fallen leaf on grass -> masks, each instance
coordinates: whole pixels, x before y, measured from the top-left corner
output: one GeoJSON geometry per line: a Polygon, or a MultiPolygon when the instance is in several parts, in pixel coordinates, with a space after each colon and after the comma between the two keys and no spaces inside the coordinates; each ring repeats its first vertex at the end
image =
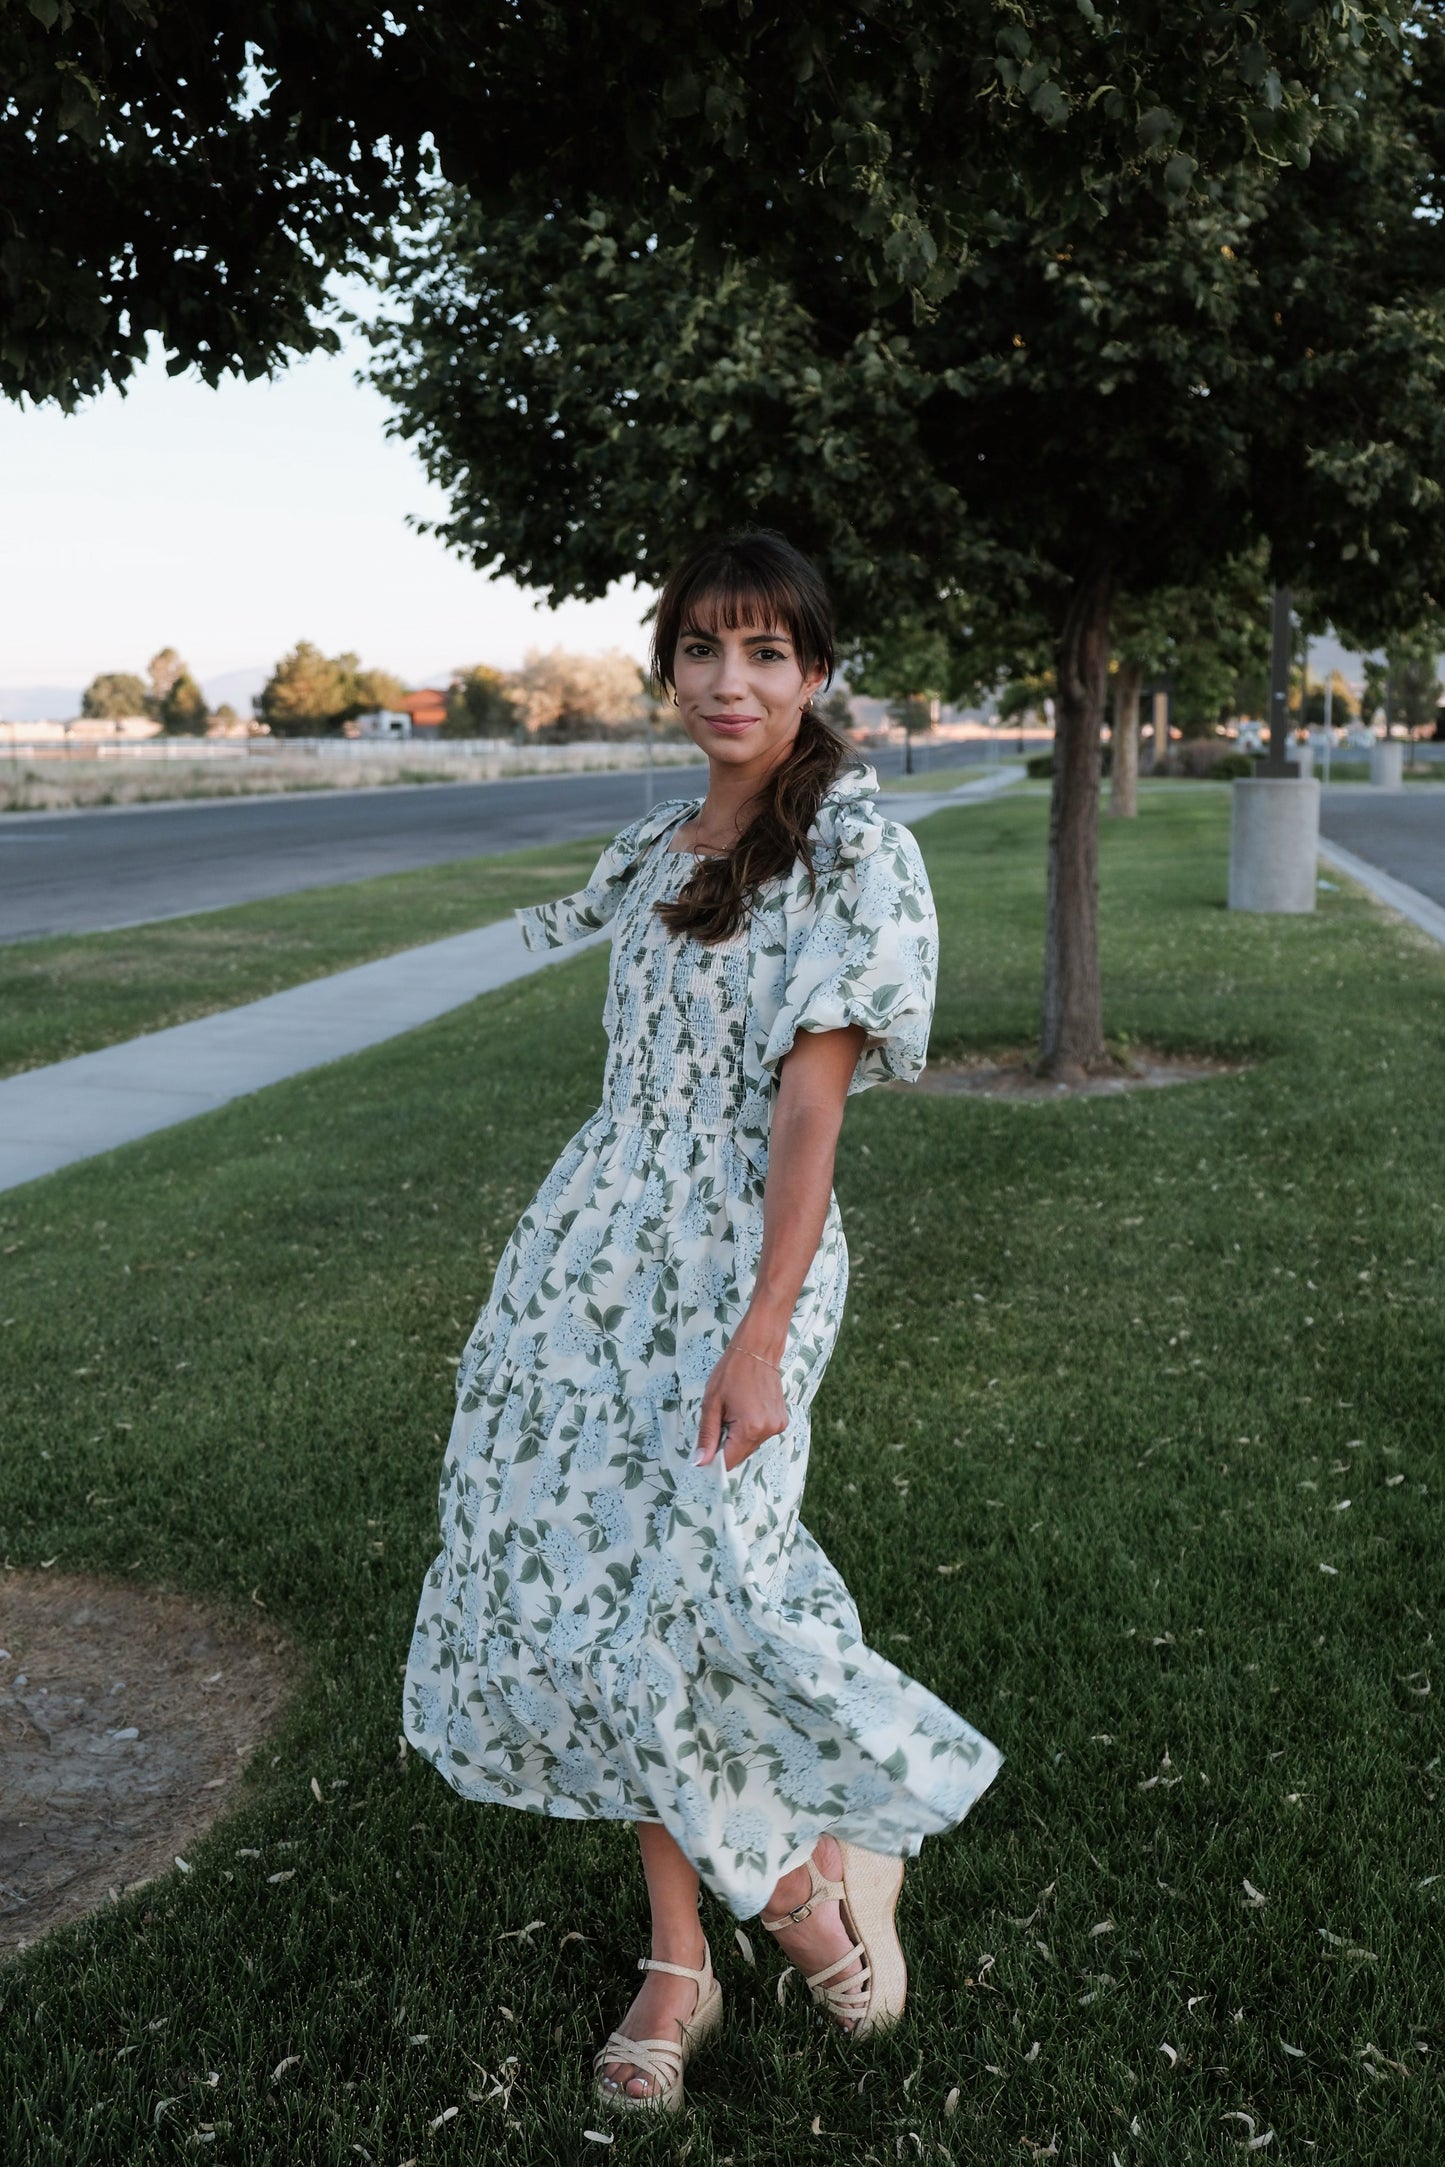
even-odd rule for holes
{"type": "Polygon", "coordinates": [[[1377,1960],[1375,1953],[1321,1927],[1317,1930],[1321,1938],[1334,1947],[1338,1948],[1347,1956],[1372,1961],[1377,1960]]]}
{"type": "Polygon", "coordinates": [[[590,2129],[584,2129],[582,2135],[585,2141],[607,2146],[612,2145],[615,2140],[612,2134],[590,2129]]]}
{"type": "Polygon", "coordinates": [[[454,2105],[446,2109],[428,2124],[429,2130],[433,2132],[459,2115],[460,2110],[458,2106],[454,2105]]]}
{"type": "Polygon", "coordinates": [[[272,1874],[267,1877],[268,1884],[272,1885],[286,1882],[295,1876],[296,1868],[282,1870],[272,1874]]]}
{"type": "Polygon", "coordinates": [[[299,2064],[300,2057],[294,2055],[283,2059],[272,2071],[272,2081],[276,2082],[289,2070],[299,2064]]]}
{"type": "Polygon", "coordinates": [[[1115,1929],[1112,1918],[1107,1918],[1095,1924],[1090,1930],[1089,1938],[1097,1938],[1105,1934],[1112,1933],[1115,1929]]]}
{"type": "Polygon", "coordinates": [[[735,1941],[744,1960],[750,1967],[756,1968],[756,1958],[751,1941],[744,1931],[740,1927],[735,1929],[735,1941]]]}
{"type": "Polygon", "coordinates": [[[1166,2041],[1160,2044],[1159,2050],[1168,2060],[1171,2069],[1178,2065],[1179,2057],[1177,2050],[1166,2041]]]}
{"type": "Polygon", "coordinates": [[[527,1939],[544,1925],[545,1921],[537,1918],[520,1929],[512,1930],[501,1934],[497,1937],[499,1941],[505,1941],[511,1939],[527,1939]]]}
{"type": "Polygon", "coordinates": [[[950,2117],[956,2114],[960,2098],[960,2088],[954,2085],[946,2096],[943,2106],[943,2112],[946,2117],[950,2117]]]}
{"type": "Polygon", "coordinates": [[[1279,2043],[1284,2052],[1291,2057],[1302,2059],[1306,2058],[1306,2051],[1283,2040],[1281,2035],[1279,2043]]]}
{"type": "Polygon", "coordinates": [[[1265,1894],[1254,1887],[1248,1880],[1244,1879],[1242,1884],[1245,1894],[1243,1901],[1244,1908],[1263,1908],[1268,1900],[1265,1894]]]}
{"type": "Polygon", "coordinates": [[[183,1857],[175,1854],[174,1861],[175,1866],[184,1874],[188,1874],[193,1870],[189,1862],[183,1857]]]}
{"type": "Polygon", "coordinates": [[[310,1790],[318,1803],[323,1803],[323,1795],[319,1781],[313,1773],[310,1779],[310,1790]]]}

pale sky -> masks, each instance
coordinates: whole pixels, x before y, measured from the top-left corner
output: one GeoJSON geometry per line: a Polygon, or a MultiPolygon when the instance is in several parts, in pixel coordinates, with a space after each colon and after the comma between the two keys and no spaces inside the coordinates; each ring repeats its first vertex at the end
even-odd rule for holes
{"type": "Polygon", "coordinates": [[[275,382],[228,382],[213,391],[191,377],[168,378],[158,358],[137,374],[127,395],[109,391],[73,415],[0,402],[0,688],[84,685],[98,670],[137,670],[163,645],[177,647],[202,683],[270,664],[301,637],[422,683],[472,661],[514,667],[530,646],[646,651],[640,617],[652,596],[625,586],[598,603],[547,611],[510,581],[490,581],[405,525],[407,514],[433,515],[444,507],[408,448],[385,437],[386,403],[353,381],[356,356],[298,360],[275,382]]]}

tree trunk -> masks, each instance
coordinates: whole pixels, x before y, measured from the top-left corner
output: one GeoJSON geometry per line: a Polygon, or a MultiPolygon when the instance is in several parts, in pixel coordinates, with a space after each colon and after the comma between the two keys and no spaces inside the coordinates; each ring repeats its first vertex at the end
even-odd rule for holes
{"type": "Polygon", "coordinates": [[[1057,707],[1049,846],[1041,1073],[1061,1081],[1075,1080],[1105,1062],[1097,921],[1098,814],[1101,730],[1106,705],[1113,579],[1106,567],[1082,575],[1071,596],[1056,646],[1057,707]]]}
{"type": "Polygon", "coordinates": [[[1143,663],[1125,658],[1120,661],[1115,679],[1109,814],[1114,817],[1131,818],[1137,816],[1137,791],[1140,727],[1140,693],[1143,676],[1143,663]]]}

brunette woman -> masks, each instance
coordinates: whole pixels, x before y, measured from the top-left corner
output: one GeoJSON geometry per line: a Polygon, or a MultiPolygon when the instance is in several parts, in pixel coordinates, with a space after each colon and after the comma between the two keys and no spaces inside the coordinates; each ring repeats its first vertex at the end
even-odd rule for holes
{"type": "Polygon", "coordinates": [[[689,2051],[720,2020],[722,2002],[698,1910],[702,1883],[740,1920],[759,1915],[835,2021],[858,2038],[897,2020],[907,1977],[893,1915],[907,1857],[961,1820],[999,1768],[996,1748],[925,1688],[866,1645],[849,1591],[798,1517],[809,1451],[809,1414],[844,1312],[848,1256],[831,1179],[846,1095],[923,1069],[935,990],[938,930],[926,872],[912,834],[880,813],[875,776],[813,710],[834,663],[828,599],[813,565],[774,533],[751,530],[705,545],[672,574],[657,610],[653,667],[709,765],[706,795],[665,802],[614,838],[582,891],[518,913],[529,947],[559,947],[612,924],[603,1102],[565,1147],[509,1239],[463,1356],[441,1488],[442,1549],[424,1584],[407,1673],[406,1734],[464,1796],[566,1819],[615,1818],[636,1823],[653,1924],[641,1991],[595,2059],[599,2097],[619,2107],[679,2107],[689,2051]]]}

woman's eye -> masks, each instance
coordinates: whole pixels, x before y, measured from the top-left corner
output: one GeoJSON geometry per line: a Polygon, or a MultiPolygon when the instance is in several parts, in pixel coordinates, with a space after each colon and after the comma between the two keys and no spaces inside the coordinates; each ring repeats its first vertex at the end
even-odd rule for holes
{"type": "Polygon", "coordinates": [[[779,649],[758,649],[754,658],[761,661],[778,661],[784,659],[779,649]]]}

